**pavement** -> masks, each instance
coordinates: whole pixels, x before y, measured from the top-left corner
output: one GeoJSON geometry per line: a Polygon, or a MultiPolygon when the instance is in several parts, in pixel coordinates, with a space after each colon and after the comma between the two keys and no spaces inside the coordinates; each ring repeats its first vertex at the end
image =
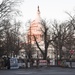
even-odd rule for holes
{"type": "Polygon", "coordinates": [[[15,69],[11,70],[13,69],[7,70],[0,70],[0,75],[75,75],[75,68],[68,68],[54,67],[41,67],[39,68],[35,68],[21,69],[15,69]]]}

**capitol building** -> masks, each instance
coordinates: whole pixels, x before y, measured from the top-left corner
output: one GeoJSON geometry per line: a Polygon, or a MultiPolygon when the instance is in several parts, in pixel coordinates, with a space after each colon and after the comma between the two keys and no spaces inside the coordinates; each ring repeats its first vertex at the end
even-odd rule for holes
{"type": "MultiPolygon", "coordinates": [[[[44,46],[43,33],[41,30],[41,28],[43,28],[42,24],[41,23],[42,19],[40,15],[41,13],[38,5],[37,9],[36,16],[34,20],[30,22],[29,28],[27,33],[26,36],[27,43],[31,43],[32,45],[33,47],[34,45],[36,52],[35,50],[35,54],[33,54],[33,58],[37,58],[37,54],[38,56],[38,58],[40,59],[44,58],[43,57],[35,42],[34,36],[36,36],[36,39],[38,43],[39,44],[41,49],[44,50],[44,46]]],[[[54,49],[52,45],[49,45],[48,49],[47,53],[48,51],[47,55],[50,59],[54,60],[55,58],[54,49]]],[[[22,53],[22,57],[25,53],[22,51],[24,51],[23,49],[20,53],[20,56],[22,53]],[[23,53],[24,53],[24,54],[23,55],[23,53]]]]}

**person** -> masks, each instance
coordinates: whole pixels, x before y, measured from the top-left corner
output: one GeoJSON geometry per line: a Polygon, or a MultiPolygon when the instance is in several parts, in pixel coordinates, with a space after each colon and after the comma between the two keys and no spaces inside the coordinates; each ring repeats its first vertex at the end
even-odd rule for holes
{"type": "Polygon", "coordinates": [[[3,57],[4,62],[3,65],[4,63],[4,68],[8,69],[7,68],[7,57],[3,57]]]}
{"type": "Polygon", "coordinates": [[[10,69],[10,58],[8,56],[7,61],[7,69],[10,69]]]}
{"type": "Polygon", "coordinates": [[[47,66],[51,65],[50,64],[50,60],[48,55],[47,60],[47,66]]]}
{"type": "Polygon", "coordinates": [[[72,69],[72,59],[70,54],[70,66],[72,69]]]}
{"type": "Polygon", "coordinates": [[[31,63],[31,67],[33,67],[34,61],[32,57],[30,63],[31,63]]]}
{"type": "Polygon", "coordinates": [[[0,69],[3,69],[4,67],[4,62],[3,58],[0,58],[0,69]]]}
{"type": "Polygon", "coordinates": [[[37,58],[36,63],[37,65],[37,69],[39,66],[39,58],[37,58]]]}
{"type": "Polygon", "coordinates": [[[27,59],[28,67],[29,69],[30,67],[30,59],[27,59]]]}

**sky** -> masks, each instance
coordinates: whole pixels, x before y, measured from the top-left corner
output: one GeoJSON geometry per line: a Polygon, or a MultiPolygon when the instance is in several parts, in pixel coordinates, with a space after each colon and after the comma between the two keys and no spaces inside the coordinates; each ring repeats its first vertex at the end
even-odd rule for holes
{"type": "Polygon", "coordinates": [[[42,19],[43,18],[44,20],[44,18],[49,20],[53,20],[56,19],[58,21],[62,22],[68,19],[70,17],[64,12],[68,12],[72,14],[75,13],[75,0],[24,0],[20,6],[19,5],[19,9],[22,13],[21,12],[22,16],[19,18],[23,23],[24,24],[22,25],[24,29],[25,24],[28,20],[32,20],[36,18],[37,8],[39,4],[40,11],[42,13],[40,14],[42,19]]]}
{"type": "Polygon", "coordinates": [[[40,13],[41,17],[42,18],[44,19],[44,18],[48,20],[52,20],[56,19],[58,21],[62,22],[66,20],[68,20],[69,17],[68,14],[64,13],[67,12],[69,12],[71,15],[75,13],[75,0],[24,0],[24,1],[21,5],[19,9],[21,10],[22,14],[21,19],[24,24],[23,27],[28,20],[32,20],[36,18],[37,8],[39,4],[39,7],[41,14],[40,13]]]}
{"type": "Polygon", "coordinates": [[[35,19],[37,10],[37,9],[38,4],[40,9],[41,15],[42,18],[51,19],[53,20],[54,19],[61,21],[63,21],[67,19],[69,16],[64,12],[70,12],[70,13],[74,12],[75,8],[75,0],[24,0],[24,2],[22,4],[20,10],[21,8],[22,13],[23,17],[22,15],[23,19],[24,22],[30,19],[35,19]]]}

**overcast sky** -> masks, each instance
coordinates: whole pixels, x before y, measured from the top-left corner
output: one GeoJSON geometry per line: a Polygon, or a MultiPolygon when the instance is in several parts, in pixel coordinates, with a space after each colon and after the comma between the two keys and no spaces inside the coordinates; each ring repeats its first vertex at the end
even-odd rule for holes
{"type": "Polygon", "coordinates": [[[37,10],[37,6],[39,5],[42,19],[43,18],[50,19],[54,20],[52,19],[58,19],[56,20],[62,21],[66,20],[68,17],[68,15],[64,12],[66,11],[72,13],[74,12],[75,8],[75,0],[24,0],[23,4],[22,4],[20,9],[21,9],[23,17],[23,21],[26,21],[30,19],[35,19],[35,17],[37,10]]]}
{"type": "Polygon", "coordinates": [[[49,21],[49,19],[52,20],[56,19],[58,21],[62,22],[68,19],[70,17],[64,12],[66,11],[72,14],[73,13],[75,13],[75,0],[24,0],[24,1],[19,9],[22,11],[22,15],[21,19],[24,23],[31,19],[32,20],[36,18],[37,6],[39,5],[40,10],[41,14],[41,17],[44,18],[48,19],[49,21]]]}
{"type": "Polygon", "coordinates": [[[37,6],[39,5],[40,10],[41,14],[41,17],[44,18],[52,20],[56,19],[57,20],[62,22],[63,21],[67,20],[69,17],[65,12],[66,11],[72,13],[70,14],[75,13],[75,0],[24,0],[24,1],[20,6],[19,8],[22,12],[21,21],[25,23],[26,22],[30,19],[32,20],[36,18],[37,6]]]}

